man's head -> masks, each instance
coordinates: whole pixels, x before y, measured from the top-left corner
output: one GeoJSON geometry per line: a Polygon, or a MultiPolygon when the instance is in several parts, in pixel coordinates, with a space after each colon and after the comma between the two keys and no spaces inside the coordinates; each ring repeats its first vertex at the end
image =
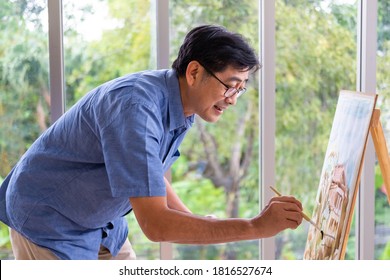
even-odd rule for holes
{"type": "Polygon", "coordinates": [[[207,69],[214,73],[217,72],[222,72],[229,66],[241,71],[256,71],[261,66],[254,51],[240,34],[233,33],[220,26],[210,25],[204,25],[192,29],[187,35],[179,51],[178,58],[172,63],[172,68],[176,70],[179,76],[184,76],[188,65],[191,61],[197,61],[207,69]]]}
{"type": "Polygon", "coordinates": [[[257,70],[261,66],[254,51],[241,35],[230,32],[223,27],[211,25],[203,25],[195,28],[188,33],[179,51],[178,58],[173,62],[172,67],[178,73],[184,113],[187,117],[195,113],[207,122],[216,122],[231,105],[235,105],[238,97],[247,90],[245,87],[249,77],[249,73],[257,70]]]}

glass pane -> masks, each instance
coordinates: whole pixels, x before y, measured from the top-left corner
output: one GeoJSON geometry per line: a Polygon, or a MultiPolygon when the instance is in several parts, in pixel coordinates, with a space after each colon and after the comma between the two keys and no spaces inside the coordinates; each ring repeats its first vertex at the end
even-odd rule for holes
{"type": "MultiPolygon", "coordinates": [[[[319,181],[332,123],[340,89],[356,90],[356,35],[357,1],[345,0],[303,1],[276,0],[276,143],[276,184],[282,193],[294,195],[301,200],[306,214],[311,217],[318,189],[319,181]]],[[[302,259],[306,244],[309,224],[305,220],[297,230],[292,231],[288,230],[283,232],[276,237],[276,259],[302,259]]],[[[354,258],[354,248],[348,248],[346,258],[354,258]]],[[[354,234],[351,230],[350,241],[354,234]]]]}
{"type": "MultiPolygon", "coordinates": [[[[155,17],[154,5],[150,1],[102,0],[98,1],[94,0],[83,1],[73,0],[63,0],[64,10],[64,50],[66,89],[66,109],[70,108],[78,99],[97,86],[107,81],[129,73],[147,69],[156,69],[154,50],[155,43],[151,28],[155,17]]],[[[129,238],[137,255],[137,259],[159,259],[159,243],[152,243],[143,234],[134,218],[134,214],[130,213],[127,217],[129,222],[129,238]]]]}
{"type": "MultiPolygon", "coordinates": [[[[50,99],[48,79],[48,49],[47,10],[46,1],[16,1],[0,1],[0,8],[0,117],[0,184],[22,155],[32,143],[49,125],[49,109],[50,99]]],[[[0,259],[8,259],[13,257],[8,234],[8,227],[0,222],[0,259]]]]}
{"type": "MultiPolygon", "coordinates": [[[[183,201],[194,214],[205,215],[213,214],[220,218],[237,217],[247,218],[257,215],[259,207],[258,201],[259,171],[258,157],[259,97],[258,78],[257,73],[249,78],[253,81],[247,86],[248,92],[239,99],[236,106],[226,111],[220,121],[216,124],[209,124],[200,119],[196,119],[196,126],[191,130],[181,146],[181,156],[179,160],[172,168],[172,178],[173,186],[183,201]],[[217,159],[214,163],[222,170],[223,175],[218,175],[210,164],[210,157],[217,159]],[[205,152],[205,146],[212,141],[214,145],[210,152],[205,152]],[[229,166],[236,166],[240,168],[239,172],[229,171],[229,166]],[[241,152],[237,158],[231,157],[235,149],[241,152]],[[250,164],[246,165],[245,157],[250,160],[250,164]]],[[[194,27],[203,24],[218,24],[224,26],[229,30],[243,34],[255,49],[259,46],[258,32],[259,12],[258,1],[242,0],[238,6],[236,1],[226,1],[218,0],[206,1],[170,0],[171,28],[171,60],[175,59],[179,48],[187,32],[194,27]]],[[[173,245],[173,253],[174,259],[259,259],[259,241],[249,241],[209,246],[173,245]]]]}
{"type": "MultiPolygon", "coordinates": [[[[387,144],[388,150],[390,146],[390,78],[389,74],[390,60],[390,20],[389,16],[390,12],[390,0],[378,0],[378,35],[377,68],[377,82],[378,104],[377,108],[380,108],[381,112],[381,121],[387,144]]],[[[387,198],[386,188],[385,188],[379,166],[377,163],[375,171],[376,176],[375,191],[375,259],[390,259],[390,207],[387,198]]]]}

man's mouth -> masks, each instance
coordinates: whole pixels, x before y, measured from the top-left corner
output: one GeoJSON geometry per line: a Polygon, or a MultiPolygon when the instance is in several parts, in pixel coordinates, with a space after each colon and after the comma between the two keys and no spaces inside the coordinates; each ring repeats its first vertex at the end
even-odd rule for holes
{"type": "Polygon", "coordinates": [[[226,108],[222,108],[216,105],[214,105],[214,109],[215,107],[218,111],[223,112],[225,109],[226,108]]]}

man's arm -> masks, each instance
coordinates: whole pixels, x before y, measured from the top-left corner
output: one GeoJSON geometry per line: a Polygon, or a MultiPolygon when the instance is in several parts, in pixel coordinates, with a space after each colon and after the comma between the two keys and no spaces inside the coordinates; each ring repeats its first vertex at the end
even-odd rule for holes
{"type": "Polygon", "coordinates": [[[170,242],[188,244],[208,244],[221,243],[244,240],[250,240],[268,237],[272,236],[283,230],[288,228],[295,229],[302,222],[301,205],[299,201],[292,197],[283,196],[272,198],[270,202],[260,214],[251,219],[211,219],[172,209],[168,205],[166,197],[146,197],[130,198],[136,218],[144,234],[151,240],[157,242],[170,242]]]}

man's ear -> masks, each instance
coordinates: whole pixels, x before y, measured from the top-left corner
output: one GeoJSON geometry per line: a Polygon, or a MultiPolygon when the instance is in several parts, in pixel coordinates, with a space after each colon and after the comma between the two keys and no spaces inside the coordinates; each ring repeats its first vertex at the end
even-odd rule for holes
{"type": "Polygon", "coordinates": [[[195,82],[200,80],[201,74],[201,67],[200,63],[194,60],[189,63],[186,70],[186,77],[188,85],[194,85],[195,82]]]}

